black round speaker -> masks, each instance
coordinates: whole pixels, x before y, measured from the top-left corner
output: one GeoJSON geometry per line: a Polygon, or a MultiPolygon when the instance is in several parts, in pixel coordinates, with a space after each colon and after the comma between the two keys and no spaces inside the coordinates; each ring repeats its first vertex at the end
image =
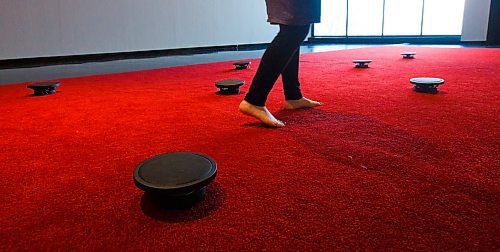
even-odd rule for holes
{"type": "Polygon", "coordinates": [[[353,63],[355,63],[355,68],[367,68],[369,67],[368,65],[373,61],[371,60],[353,60],[353,63]]]}
{"type": "Polygon", "coordinates": [[[134,172],[134,179],[135,185],[146,193],[157,204],[164,207],[179,208],[190,207],[203,198],[206,187],[215,179],[217,172],[217,166],[215,161],[211,158],[203,154],[191,152],[172,152],[155,156],[148,159],[137,166],[134,172]]]}
{"type": "Polygon", "coordinates": [[[237,70],[241,70],[249,68],[247,67],[252,63],[249,61],[240,61],[239,62],[235,62],[232,64],[236,67],[235,69],[237,70]]]}
{"type": "Polygon", "coordinates": [[[221,94],[225,95],[238,94],[240,93],[240,86],[244,85],[245,81],[244,80],[236,79],[228,79],[224,80],[218,81],[214,84],[219,89],[218,93],[221,94]]]}
{"type": "Polygon", "coordinates": [[[59,82],[42,82],[44,83],[39,83],[31,84],[27,85],[27,87],[34,90],[34,94],[32,95],[37,96],[48,95],[56,92],[55,88],[61,85],[60,84],[59,82]]]}
{"type": "Polygon", "coordinates": [[[437,93],[438,91],[438,86],[444,84],[444,80],[439,78],[425,77],[420,77],[418,78],[414,78],[410,79],[410,83],[414,84],[414,89],[416,92],[427,93],[437,93]]]}
{"type": "Polygon", "coordinates": [[[403,58],[406,59],[413,59],[416,54],[415,52],[402,52],[401,55],[403,55],[403,58]]]}

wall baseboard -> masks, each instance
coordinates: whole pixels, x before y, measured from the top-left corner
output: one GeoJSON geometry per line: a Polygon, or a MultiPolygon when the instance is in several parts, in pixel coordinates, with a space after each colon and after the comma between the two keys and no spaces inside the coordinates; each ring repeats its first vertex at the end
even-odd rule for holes
{"type": "Polygon", "coordinates": [[[328,37],[330,36],[323,37],[317,36],[309,39],[309,42],[318,43],[334,43],[357,44],[391,44],[402,43],[425,44],[460,44],[461,36],[360,36],[338,37],[328,37]]]}
{"type": "Polygon", "coordinates": [[[57,56],[47,57],[25,58],[0,60],[0,69],[27,68],[55,65],[80,64],[90,62],[100,62],[129,59],[152,58],[159,57],[181,55],[204,54],[228,51],[244,51],[265,49],[269,43],[264,43],[262,44],[251,44],[237,45],[217,46],[205,47],[187,48],[171,49],[157,50],[141,51],[123,52],[111,53],[93,54],[79,55],[57,56]]]}
{"type": "Polygon", "coordinates": [[[483,46],[487,45],[486,41],[462,41],[461,44],[466,45],[474,45],[483,46]]]}

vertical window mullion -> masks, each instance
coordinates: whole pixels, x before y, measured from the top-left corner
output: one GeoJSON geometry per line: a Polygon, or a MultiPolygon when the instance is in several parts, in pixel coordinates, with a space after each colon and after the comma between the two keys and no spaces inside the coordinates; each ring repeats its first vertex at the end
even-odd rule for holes
{"type": "Polygon", "coordinates": [[[347,39],[348,35],[349,21],[349,0],[345,0],[347,1],[346,6],[347,6],[346,17],[346,33],[345,35],[347,39]]]}
{"type": "Polygon", "coordinates": [[[425,0],[421,0],[423,1],[422,6],[421,23],[420,36],[423,36],[423,30],[424,20],[425,4],[425,0]]]}
{"type": "Polygon", "coordinates": [[[382,32],[381,34],[383,38],[384,36],[384,32],[385,16],[386,0],[383,1],[383,6],[382,21],[382,32]]]}

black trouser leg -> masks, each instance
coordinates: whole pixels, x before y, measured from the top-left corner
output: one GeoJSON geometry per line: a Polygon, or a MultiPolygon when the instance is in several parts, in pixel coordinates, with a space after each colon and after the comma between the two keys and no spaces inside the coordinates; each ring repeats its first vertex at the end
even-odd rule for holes
{"type": "MultiPolygon", "coordinates": [[[[246,101],[257,106],[264,106],[268,96],[272,88],[281,73],[282,74],[286,69],[285,79],[287,79],[285,87],[288,87],[290,83],[295,83],[289,86],[297,86],[298,82],[298,50],[301,44],[307,35],[309,30],[310,25],[300,26],[294,26],[280,25],[280,30],[266,50],[262,58],[249,90],[245,98],[246,101]],[[297,80],[289,83],[288,80],[296,78],[292,76],[296,76],[297,80]],[[290,62],[293,62],[293,66],[288,69],[287,68],[290,62]]],[[[290,91],[291,94],[296,95],[296,91],[290,91]]],[[[285,94],[289,92],[285,90],[285,94]]]]}
{"type": "Polygon", "coordinates": [[[297,100],[303,97],[300,89],[299,74],[299,65],[300,45],[294,54],[290,60],[290,61],[282,73],[282,77],[285,99],[286,100],[297,100]]]}

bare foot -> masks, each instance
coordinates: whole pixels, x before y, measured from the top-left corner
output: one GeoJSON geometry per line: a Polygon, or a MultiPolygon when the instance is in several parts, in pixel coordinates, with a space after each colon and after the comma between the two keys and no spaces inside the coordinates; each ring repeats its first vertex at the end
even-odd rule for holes
{"type": "Polygon", "coordinates": [[[251,104],[244,100],[239,104],[239,109],[242,113],[246,115],[251,116],[259,120],[265,124],[272,127],[282,127],[286,125],[282,122],[283,121],[278,120],[269,112],[265,106],[256,106],[251,104]]]}
{"type": "Polygon", "coordinates": [[[295,109],[306,108],[310,108],[318,106],[323,105],[323,103],[316,101],[311,100],[307,98],[304,97],[298,100],[286,100],[285,103],[284,108],[287,109],[295,109]]]}

